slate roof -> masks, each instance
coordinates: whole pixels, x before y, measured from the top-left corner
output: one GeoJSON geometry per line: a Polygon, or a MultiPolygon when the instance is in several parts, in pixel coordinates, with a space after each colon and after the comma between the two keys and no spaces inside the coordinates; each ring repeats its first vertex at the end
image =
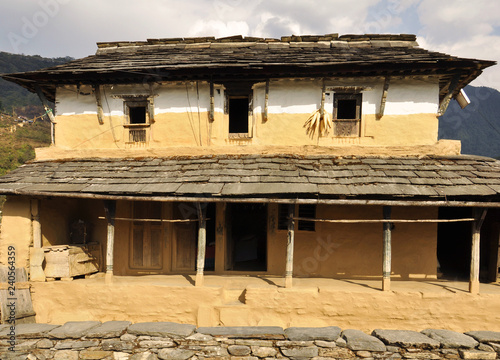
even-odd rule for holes
{"type": "Polygon", "coordinates": [[[500,162],[493,159],[469,156],[443,157],[408,157],[400,158],[309,156],[279,155],[215,155],[211,156],[127,159],[90,159],[47,161],[39,161],[24,165],[0,178],[0,193],[7,194],[114,198],[125,197],[167,197],[174,198],[205,197],[209,200],[238,198],[311,199],[448,200],[483,201],[500,201],[500,162]]]}
{"type": "Polygon", "coordinates": [[[479,75],[484,68],[494,65],[494,61],[461,58],[422,49],[417,46],[415,35],[346,35],[330,34],[318,36],[292,36],[275,39],[236,36],[227,38],[198,38],[152,39],[142,42],[126,42],[98,43],[99,49],[95,55],[43,70],[7,75],[3,75],[4,79],[15,82],[33,91],[35,84],[40,85],[48,97],[54,101],[56,84],[143,83],[144,79],[148,81],[163,81],[183,79],[209,79],[220,82],[234,78],[260,81],[269,78],[316,76],[334,77],[342,76],[419,75],[440,75],[441,90],[446,90],[447,84],[456,73],[460,76],[458,91],[479,75]]]}

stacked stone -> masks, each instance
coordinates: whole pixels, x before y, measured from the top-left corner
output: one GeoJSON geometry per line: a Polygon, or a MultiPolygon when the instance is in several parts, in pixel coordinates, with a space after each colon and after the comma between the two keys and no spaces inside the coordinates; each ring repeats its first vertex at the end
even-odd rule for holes
{"type": "Polygon", "coordinates": [[[318,328],[292,327],[285,330],[279,327],[202,327],[198,329],[193,325],[164,322],[132,323],[124,321],[114,321],[104,322],[87,321],[83,322],[68,322],[62,326],[43,324],[22,324],[15,326],[15,351],[10,351],[12,331],[8,325],[0,325],[0,359],[59,360],[156,360],[160,359],[187,360],[217,359],[230,360],[291,359],[295,360],[308,359],[316,360],[331,359],[466,359],[500,359],[500,332],[474,331],[463,334],[447,330],[428,329],[421,332],[401,330],[374,330],[371,335],[358,330],[349,329],[343,330],[334,326],[318,328]]]}

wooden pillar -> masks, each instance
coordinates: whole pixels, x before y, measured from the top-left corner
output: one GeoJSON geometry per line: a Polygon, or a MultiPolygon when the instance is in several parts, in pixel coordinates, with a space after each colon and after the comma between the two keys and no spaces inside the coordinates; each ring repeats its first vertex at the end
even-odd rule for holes
{"type": "Polygon", "coordinates": [[[195,286],[203,286],[204,278],[205,253],[206,249],[206,213],[207,203],[196,203],[197,208],[199,225],[198,236],[198,242],[197,265],[197,271],[196,275],[195,286]]]}
{"type": "Polygon", "coordinates": [[[116,204],[116,200],[105,200],[104,203],[105,210],[105,214],[107,221],[107,230],[106,263],[106,280],[110,280],[113,276],[113,272],[114,258],[113,260],[114,252],[115,224],[116,204]]]}
{"type": "Polygon", "coordinates": [[[42,246],[42,236],[40,218],[40,200],[36,199],[32,199],[31,202],[32,230],[33,242],[33,246],[30,250],[30,281],[39,281],[44,282],[46,279],[43,269],[44,253],[42,246]]]}
{"type": "MultiPolygon", "coordinates": [[[[391,237],[391,233],[392,223],[388,221],[383,223],[383,270],[382,291],[390,291],[391,281],[390,277],[391,275],[391,258],[392,254],[391,245],[392,240],[391,237]]],[[[391,206],[383,206],[383,214],[384,220],[391,220],[391,206]]]]}
{"type": "Polygon", "coordinates": [[[295,213],[295,204],[288,204],[288,228],[287,251],[286,263],[285,280],[285,288],[292,288],[293,265],[294,241],[294,233],[295,219],[294,221],[295,213]]]}
{"type": "Polygon", "coordinates": [[[479,294],[479,283],[480,261],[480,232],[482,224],[486,215],[486,209],[476,208],[474,210],[474,216],[475,220],[472,226],[472,233],[471,256],[470,273],[469,292],[473,294],[479,294]]]}

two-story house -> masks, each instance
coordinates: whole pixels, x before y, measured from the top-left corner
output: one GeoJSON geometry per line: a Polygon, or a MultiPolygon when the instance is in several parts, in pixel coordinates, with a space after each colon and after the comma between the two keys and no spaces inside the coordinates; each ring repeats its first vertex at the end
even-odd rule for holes
{"type": "MultiPolygon", "coordinates": [[[[498,231],[495,208],[500,207],[500,163],[492,159],[460,155],[460,142],[438,139],[438,119],[453,98],[467,102],[462,89],[495,62],[456,57],[419,48],[413,35],[294,36],[275,39],[233,37],[227,38],[152,39],[142,42],[98,43],[97,54],[48,69],[2,76],[40,95],[52,118],[52,147],[37,150],[37,159],[0,178],[0,192],[7,195],[0,240],[1,260],[5,265],[8,246],[15,246],[17,266],[30,269],[35,310],[43,322],[85,319],[169,320],[202,324],[300,324],[353,323],[350,317],[358,314],[365,324],[436,324],[432,321],[449,321],[449,314],[440,318],[431,306],[449,307],[449,312],[461,311],[452,304],[482,301],[487,309],[498,299],[459,293],[456,298],[437,295],[434,304],[398,296],[390,280],[434,282],[439,276],[469,279],[469,292],[478,294],[480,276],[495,281],[498,275],[498,231]],[[372,286],[381,280],[381,290],[352,299],[331,284],[357,282],[360,288],[372,286]],[[395,310],[386,303],[400,304],[402,315],[384,316],[395,310]],[[424,310],[414,314],[422,323],[410,322],[416,305],[424,310]],[[373,305],[378,303],[381,314],[373,315],[373,305]],[[239,285],[219,285],[236,278],[239,285]],[[56,102],[53,114],[48,107],[48,100],[56,102]],[[85,268],[82,273],[69,271],[80,266],[85,268]],[[333,278],[341,281],[321,286],[333,278]],[[92,272],[106,273],[102,278],[92,272]]],[[[498,317],[484,313],[476,321],[499,321],[498,317]]]]}

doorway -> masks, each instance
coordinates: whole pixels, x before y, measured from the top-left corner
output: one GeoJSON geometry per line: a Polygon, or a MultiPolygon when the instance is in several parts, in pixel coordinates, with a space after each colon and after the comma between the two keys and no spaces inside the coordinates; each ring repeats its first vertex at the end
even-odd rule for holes
{"type": "Polygon", "coordinates": [[[227,239],[226,270],[239,271],[267,271],[267,204],[261,204],[253,203],[245,204],[231,203],[227,205],[226,217],[227,239]]]}

